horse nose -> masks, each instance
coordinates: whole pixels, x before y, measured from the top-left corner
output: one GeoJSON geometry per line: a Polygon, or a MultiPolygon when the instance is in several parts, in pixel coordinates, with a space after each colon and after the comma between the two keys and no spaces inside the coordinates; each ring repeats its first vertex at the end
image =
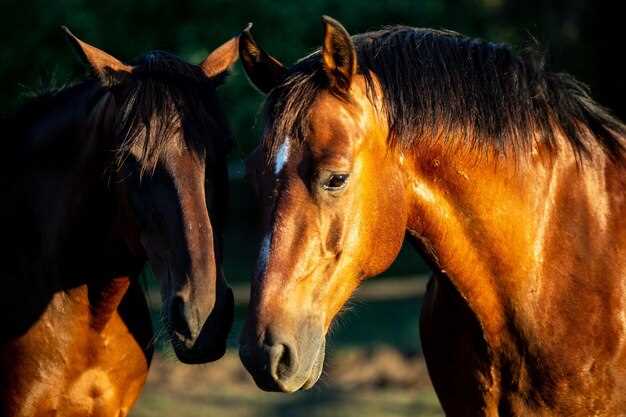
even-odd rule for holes
{"type": "Polygon", "coordinates": [[[301,387],[299,371],[300,367],[298,353],[295,341],[291,341],[286,337],[282,337],[280,332],[273,332],[268,328],[261,337],[257,338],[243,332],[240,347],[240,355],[242,362],[251,374],[260,388],[267,391],[273,391],[292,392],[297,390],[301,387]]]}
{"type": "Polygon", "coordinates": [[[228,335],[233,322],[234,310],[234,297],[231,289],[224,285],[212,310],[207,317],[203,309],[195,305],[194,300],[188,300],[182,295],[176,295],[171,298],[166,308],[169,333],[174,350],[178,359],[187,364],[198,364],[213,361],[222,357],[226,350],[228,335]]]}
{"type": "Polygon", "coordinates": [[[275,383],[279,385],[284,385],[285,382],[290,380],[298,368],[298,364],[296,351],[293,344],[283,341],[265,347],[268,352],[269,367],[271,376],[275,383]]]}

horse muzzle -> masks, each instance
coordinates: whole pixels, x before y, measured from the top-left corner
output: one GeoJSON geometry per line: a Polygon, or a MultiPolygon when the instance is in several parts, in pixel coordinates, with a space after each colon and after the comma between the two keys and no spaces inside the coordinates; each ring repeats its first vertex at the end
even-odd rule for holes
{"type": "Polygon", "coordinates": [[[197,364],[209,362],[220,359],[225,354],[228,335],[233,323],[234,309],[234,299],[232,290],[224,284],[218,292],[214,306],[208,315],[202,314],[200,309],[191,302],[183,300],[180,296],[174,296],[169,301],[166,314],[171,342],[176,355],[181,362],[189,364],[197,364]]]}
{"type": "Polygon", "coordinates": [[[302,325],[297,337],[290,336],[287,332],[276,329],[268,328],[254,342],[248,339],[245,332],[242,336],[242,341],[239,352],[242,362],[260,389],[267,391],[291,393],[300,390],[312,388],[322,374],[325,354],[325,337],[323,333],[322,326],[314,325],[310,322],[306,322],[302,325]]]}

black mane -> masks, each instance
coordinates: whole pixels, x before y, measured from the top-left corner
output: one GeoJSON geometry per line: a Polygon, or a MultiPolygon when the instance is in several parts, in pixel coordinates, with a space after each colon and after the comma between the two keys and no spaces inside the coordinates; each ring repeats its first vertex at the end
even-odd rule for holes
{"type": "MultiPolygon", "coordinates": [[[[365,76],[369,97],[374,98],[374,75],[382,87],[382,110],[387,115],[391,144],[407,150],[414,149],[416,144],[448,141],[450,146],[461,145],[484,152],[523,154],[538,137],[552,150],[556,145],[556,133],[560,128],[578,156],[587,154],[590,146],[597,143],[612,160],[623,161],[625,149],[622,141],[626,134],[626,127],[607,110],[592,100],[587,87],[568,75],[545,71],[543,55],[529,49],[517,55],[509,46],[469,38],[453,32],[403,27],[392,27],[379,31],[356,35],[353,39],[357,52],[359,72],[365,76]]],[[[307,136],[307,113],[319,91],[327,86],[318,50],[292,66],[284,82],[270,93],[265,109],[266,121],[265,144],[273,154],[280,141],[288,135],[301,140],[307,136]]]]}
{"type": "MultiPolygon", "coordinates": [[[[112,168],[119,169],[132,149],[140,149],[139,168],[142,173],[153,170],[159,158],[166,149],[176,129],[184,129],[185,146],[202,151],[207,150],[207,132],[220,132],[227,136],[215,135],[212,147],[218,155],[225,155],[233,144],[228,125],[218,106],[215,89],[222,80],[208,79],[199,66],[189,64],[166,52],[153,51],[134,61],[134,73],[119,78],[119,83],[110,87],[103,87],[95,78],[57,88],[51,88],[32,97],[13,115],[4,115],[2,121],[8,129],[15,145],[21,148],[27,146],[30,128],[44,117],[61,108],[65,118],[85,118],[99,99],[109,90],[113,93],[117,104],[113,125],[116,142],[111,144],[112,168]],[[72,106],[79,97],[83,97],[89,108],[72,106]]],[[[213,158],[218,161],[223,158],[213,158]]]]}
{"type": "Polygon", "coordinates": [[[199,66],[189,64],[166,52],[156,51],[147,54],[134,63],[135,69],[129,80],[130,88],[122,94],[124,98],[120,106],[115,124],[118,128],[117,136],[123,140],[117,151],[117,162],[120,167],[132,148],[138,147],[142,148],[140,162],[142,172],[154,169],[159,157],[167,148],[168,142],[175,130],[180,128],[185,130],[186,146],[202,151],[206,149],[207,141],[206,132],[221,132],[228,135],[224,138],[218,137],[214,139],[225,139],[213,144],[218,154],[224,155],[229,151],[232,141],[227,123],[218,107],[216,99],[215,88],[221,80],[208,79],[199,66]]]}

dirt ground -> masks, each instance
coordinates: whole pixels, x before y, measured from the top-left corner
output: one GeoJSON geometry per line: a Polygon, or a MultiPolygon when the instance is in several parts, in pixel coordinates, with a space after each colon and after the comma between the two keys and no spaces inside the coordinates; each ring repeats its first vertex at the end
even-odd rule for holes
{"type": "Polygon", "coordinates": [[[390,347],[358,348],[342,348],[331,353],[322,379],[312,390],[290,394],[266,393],[259,390],[241,364],[235,350],[229,350],[224,358],[215,363],[198,366],[189,366],[178,363],[171,353],[160,353],[155,358],[148,381],[142,396],[131,414],[135,417],[175,416],[180,417],[214,416],[245,417],[394,417],[398,416],[431,417],[443,415],[430,384],[423,359],[418,355],[408,355],[390,347]]]}

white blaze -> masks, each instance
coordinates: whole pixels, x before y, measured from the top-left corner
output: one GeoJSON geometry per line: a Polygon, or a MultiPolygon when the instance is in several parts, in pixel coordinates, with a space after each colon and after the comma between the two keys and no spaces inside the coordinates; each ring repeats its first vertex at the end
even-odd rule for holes
{"type": "MultiPolygon", "coordinates": [[[[290,138],[288,135],[277,151],[274,163],[274,174],[277,175],[281,172],[288,161],[290,146],[290,138]]],[[[264,238],[261,246],[257,266],[257,271],[261,273],[264,272],[267,266],[270,253],[270,248],[272,236],[272,233],[268,233],[264,238]]]]}
{"type": "Polygon", "coordinates": [[[287,136],[281,146],[280,146],[276,155],[275,161],[274,172],[277,176],[282,170],[286,164],[288,160],[290,148],[290,138],[291,137],[287,136]]]}

